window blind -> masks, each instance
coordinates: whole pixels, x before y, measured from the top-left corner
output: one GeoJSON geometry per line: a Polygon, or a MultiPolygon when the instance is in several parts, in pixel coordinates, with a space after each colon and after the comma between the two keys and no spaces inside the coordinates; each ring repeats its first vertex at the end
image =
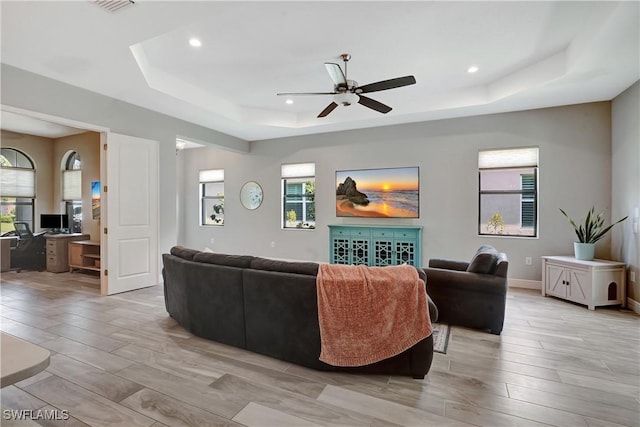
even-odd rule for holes
{"type": "Polygon", "coordinates": [[[315,176],[315,163],[302,163],[298,164],[283,164],[281,167],[281,174],[282,178],[310,177],[315,176]]]}
{"type": "Polygon", "coordinates": [[[35,198],[35,171],[33,170],[16,168],[0,168],[0,195],[3,197],[35,198]]]}
{"type": "Polygon", "coordinates": [[[67,201],[82,200],[82,194],[81,183],[82,179],[81,170],[64,170],[63,173],[63,188],[62,195],[63,200],[67,201]]]}
{"type": "Polygon", "coordinates": [[[538,166],[538,147],[527,147],[525,148],[499,149],[497,150],[484,150],[479,152],[478,163],[478,167],[481,169],[497,168],[514,167],[534,167],[538,166]]]}
{"type": "Polygon", "coordinates": [[[224,181],[224,169],[215,169],[213,170],[203,170],[199,172],[199,182],[215,182],[224,181]]]}

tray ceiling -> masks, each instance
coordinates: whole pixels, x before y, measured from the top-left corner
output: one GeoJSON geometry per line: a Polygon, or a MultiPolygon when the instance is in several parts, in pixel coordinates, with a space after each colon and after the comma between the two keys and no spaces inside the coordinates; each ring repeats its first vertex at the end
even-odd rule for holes
{"type": "Polygon", "coordinates": [[[111,13],[87,1],[1,2],[3,63],[248,140],[253,140],[546,107],[612,99],[640,78],[639,2],[341,2],[141,1],[111,13]],[[386,116],[357,104],[338,108],[326,118],[315,117],[332,101],[331,96],[296,96],[290,105],[276,92],[326,92],[334,89],[323,62],[340,62],[340,53],[351,53],[347,76],[361,84],[413,74],[418,84],[371,94],[373,98],[394,108],[386,116]],[[194,48],[188,42],[197,37],[203,45],[194,48]],[[467,73],[469,66],[478,66],[477,73],[467,73]]]}

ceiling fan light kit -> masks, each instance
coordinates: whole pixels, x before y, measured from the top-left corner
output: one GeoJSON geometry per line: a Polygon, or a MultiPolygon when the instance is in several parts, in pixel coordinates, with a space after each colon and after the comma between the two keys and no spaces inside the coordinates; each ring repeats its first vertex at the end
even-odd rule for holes
{"type": "Polygon", "coordinates": [[[306,95],[333,95],[333,100],[318,116],[318,118],[326,117],[330,113],[339,105],[348,106],[357,103],[384,114],[388,113],[392,108],[371,98],[361,95],[361,94],[391,89],[411,85],[416,83],[415,77],[411,75],[372,83],[360,87],[356,81],[347,79],[347,63],[351,58],[350,54],[345,53],[340,56],[344,63],[344,71],[337,63],[324,63],[325,67],[334,84],[333,92],[286,93],[278,93],[277,96],[306,95]]]}
{"type": "Polygon", "coordinates": [[[334,101],[341,105],[346,106],[359,102],[359,97],[357,94],[350,92],[344,92],[334,95],[334,98],[333,96],[334,101]]]}

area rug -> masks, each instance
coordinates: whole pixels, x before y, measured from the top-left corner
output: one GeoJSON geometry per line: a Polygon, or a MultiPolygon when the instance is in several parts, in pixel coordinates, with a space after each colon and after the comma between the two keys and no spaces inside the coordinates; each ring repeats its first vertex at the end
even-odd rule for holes
{"type": "Polygon", "coordinates": [[[448,324],[436,323],[432,323],[433,331],[433,335],[434,351],[440,353],[446,354],[449,341],[450,333],[451,329],[448,324]]]}

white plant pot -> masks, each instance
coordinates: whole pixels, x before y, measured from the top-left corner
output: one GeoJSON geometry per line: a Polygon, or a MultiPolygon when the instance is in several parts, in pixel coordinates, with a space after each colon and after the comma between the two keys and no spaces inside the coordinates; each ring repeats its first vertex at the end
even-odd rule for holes
{"type": "Polygon", "coordinates": [[[595,253],[595,243],[586,243],[574,242],[574,252],[576,260],[585,260],[590,261],[594,259],[595,253]]]}

